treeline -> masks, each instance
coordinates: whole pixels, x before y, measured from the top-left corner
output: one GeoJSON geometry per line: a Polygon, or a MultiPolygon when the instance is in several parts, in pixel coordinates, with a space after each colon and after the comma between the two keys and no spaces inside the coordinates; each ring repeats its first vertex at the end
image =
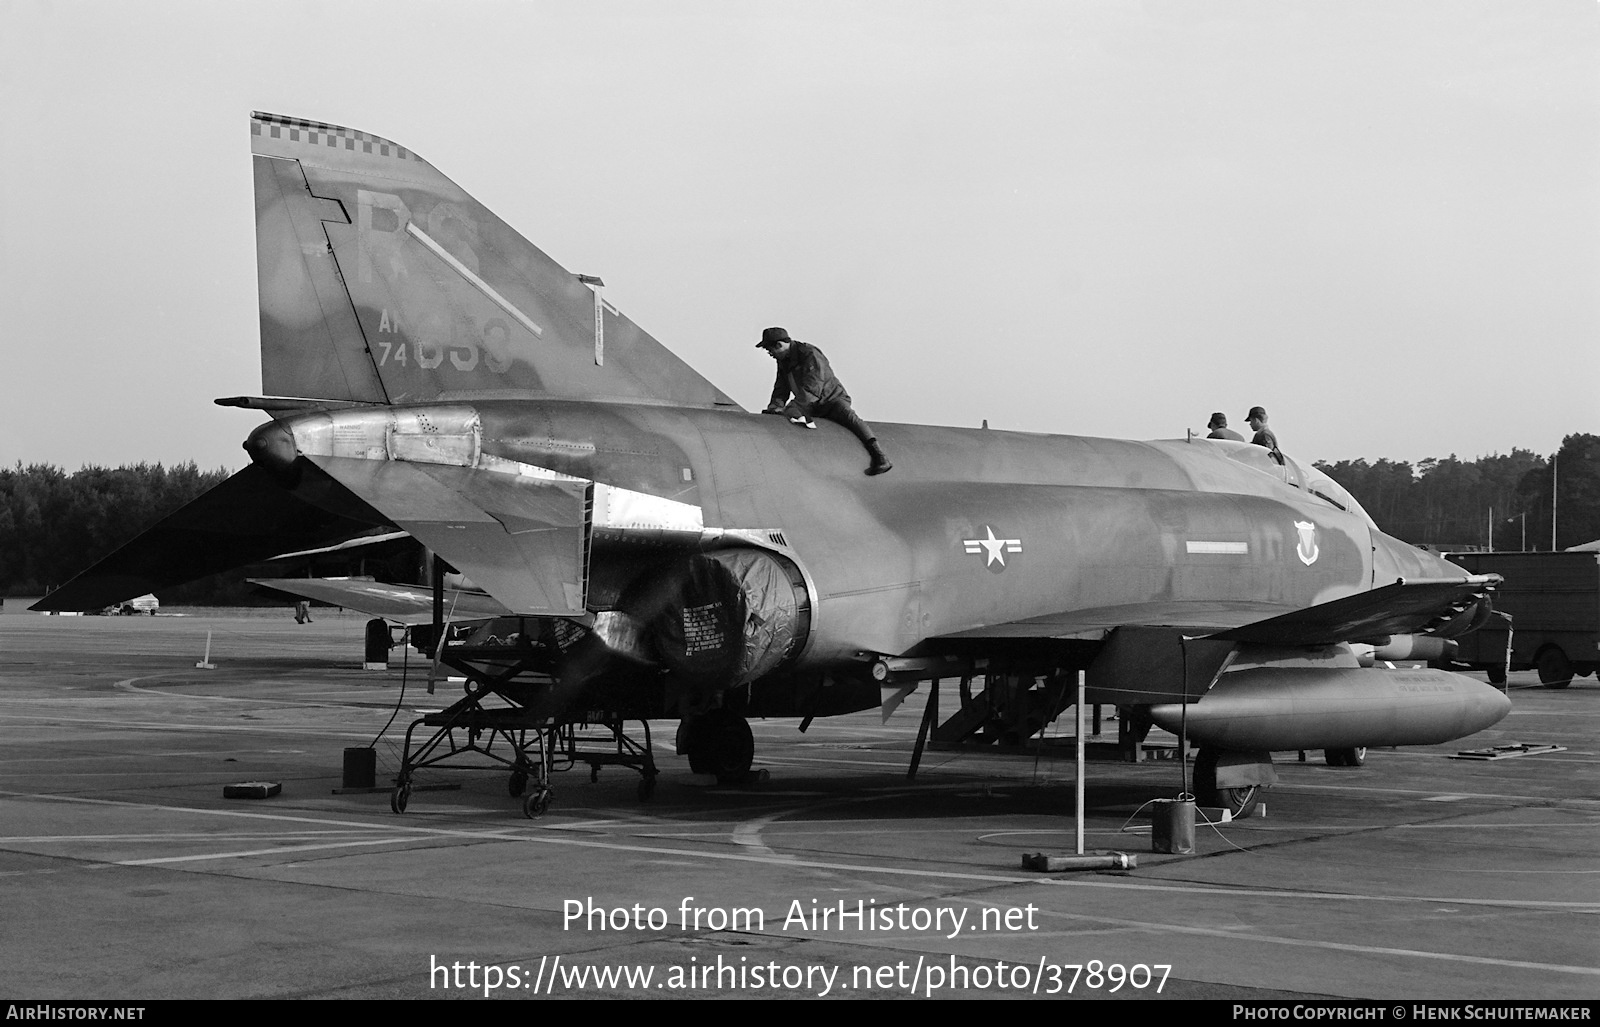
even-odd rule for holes
{"type": "MultiPolygon", "coordinates": [[[[192,462],[168,468],[148,463],[111,469],[91,466],[70,474],[52,465],[32,465],[0,470],[0,588],[6,595],[39,595],[65,581],[160,519],[229,477],[229,470],[202,471],[192,462]]],[[[237,582],[210,579],[181,590],[167,590],[162,599],[196,602],[244,597],[248,589],[237,582]]]]}
{"type": "Polygon", "coordinates": [[[1362,459],[1315,464],[1354,495],[1382,530],[1405,541],[1433,546],[1486,548],[1491,544],[1500,550],[1527,549],[1551,549],[1552,481],[1555,489],[1555,548],[1562,549],[1600,539],[1600,435],[1567,435],[1553,460],[1516,448],[1508,455],[1485,456],[1469,462],[1455,457],[1423,460],[1416,465],[1382,459],[1370,464],[1362,459]]]}

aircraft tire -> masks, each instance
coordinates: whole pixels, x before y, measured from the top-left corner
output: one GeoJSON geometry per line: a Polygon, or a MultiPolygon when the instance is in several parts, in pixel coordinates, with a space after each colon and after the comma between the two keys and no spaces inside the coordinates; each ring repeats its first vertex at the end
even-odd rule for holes
{"type": "Polygon", "coordinates": [[[1331,749],[1324,750],[1324,756],[1326,764],[1333,767],[1359,767],[1364,765],[1366,754],[1366,747],[1357,747],[1353,748],[1331,749]]]}
{"type": "Polygon", "coordinates": [[[1562,650],[1555,647],[1546,649],[1537,656],[1537,670],[1542,686],[1551,689],[1564,689],[1570,685],[1573,677],[1573,669],[1570,661],[1562,650]]]}
{"type": "Polygon", "coordinates": [[[1507,675],[1506,668],[1502,665],[1495,665],[1490,667],[1486,668],[1486,675],[1488,682],[1494,685],[1501,686],[1505,684],[1507,679],[1507,675]]]}
{"type": "Polygon", "coordinates": [[[656,778],[654,774],[646,774],[641,776],[636,791],[637,798],[641,802],[648,802],[652,797],[656,787],[656,778]]]}
{"type": "Polygon", "coordinates": [[[1218,805],[1229,810],[1235,820],[1251,816],[1256,810],[1259,804],[1260,785],[1251,785],[1246,787],[1221,789],[1218,790],[1219,801],[1218,805]]]}
{"type": "Polygon", "coordinates": [[[1193,786],[1197,805],[1226,808],[1236,820],[1253,814],[1259,804],[1260,786],[1254,785],[1232,788],[1219,788],[1216,783],[1217,764],[1220,753],[1216,750],[1202,748],[1195,759],[1193,786]]]}
{"type": "Polygon", "coordinates": [[[508,781],[508,792],[512,798],[521,798],[528,784],[528,774],[520,768],[511,772],[508,781]]]}
{"type": "Polygon", "coordinates": [[[699,774],[714,774],[722,783],[738,783],[747,775],[753,762],[754,746],[753,735],[746,719],[723,708],[717,708],[700,715],[686,725],[684,749],[692,772],[699,774]]]}

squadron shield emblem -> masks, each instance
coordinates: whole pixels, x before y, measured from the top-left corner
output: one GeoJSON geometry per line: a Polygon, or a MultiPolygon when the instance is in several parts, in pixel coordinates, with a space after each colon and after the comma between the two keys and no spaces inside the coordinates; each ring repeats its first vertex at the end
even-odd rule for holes
{"type": "Polygon", "coordinates": [[[1310,566],[1318,559],[1319,551],[1316,539],[1316,527],[1314,523],[1295,521],[1294,525],[1298,534],[1298,542],[1296,553],[1303,564],[1310,566]]]}

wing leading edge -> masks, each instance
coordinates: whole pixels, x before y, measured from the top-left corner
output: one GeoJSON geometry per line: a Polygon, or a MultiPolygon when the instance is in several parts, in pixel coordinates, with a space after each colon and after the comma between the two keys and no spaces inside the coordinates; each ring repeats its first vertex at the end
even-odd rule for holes
{"type": "MultiPolygon", "coordinates": [[[[361,579],[321,578],[250,578],[251,583],[273,591],[302,597],[404,623],[416,623],[431,620],[433,613],[431,589],[421,586],[385,583],[361,579]]],[[[453,621],[488,619],[508,615],[511,611],[491,596],[463,590],[446,590],[442,598],[446,617],[453,621]]]]}
{"type": "Polygon", "coordinates": [[[936,651],[973,651],[975,647],[1004,650],[1008,645],[1101,640],[1115,629],[1127,627],[1174,629],[1190,637],[1259,645],[1306,647],[1375,639],[1380,636],[1416,632],[1457,613],[1489,591],[1499,581],[1493,574],[1461,578],[1414,581],[1405,580],[1306,608],[1292,609],[1279,604],[1249,601],[1167,602],[1080,609],[974,628],[928,639],[928,647],[936,651]]]}
{"type": "Polygon", "coordinates": [[[1456,615],[1479,600],[1501,580],[1495,575],[1479,575],[1462,578],[1410,581],[1403,579],[1382,587],[1215,633],[1209,637],[1249,644],[1285,646],[1315,646],[1354,641],[1374,641],[1385,636],[1418,632],[1456,615]]]}

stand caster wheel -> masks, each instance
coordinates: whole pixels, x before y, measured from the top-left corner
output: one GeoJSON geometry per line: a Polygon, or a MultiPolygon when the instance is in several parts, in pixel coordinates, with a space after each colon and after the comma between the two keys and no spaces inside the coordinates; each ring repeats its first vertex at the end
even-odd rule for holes
{"type": "Polygon", "coordinates": [[[403,783],[396,786],[391,793],[391,809],[396,814],[403,814],[406,810],[412,789],[409,783],[403,783]]]}
{"type": "Polygon", "coordinates": [[[536,819],[541,817],[549,810],[553,797],[553,790],[545,786],[538,786],[525,799],[523,805],[524,816],[529,819],[536,819]]]}

